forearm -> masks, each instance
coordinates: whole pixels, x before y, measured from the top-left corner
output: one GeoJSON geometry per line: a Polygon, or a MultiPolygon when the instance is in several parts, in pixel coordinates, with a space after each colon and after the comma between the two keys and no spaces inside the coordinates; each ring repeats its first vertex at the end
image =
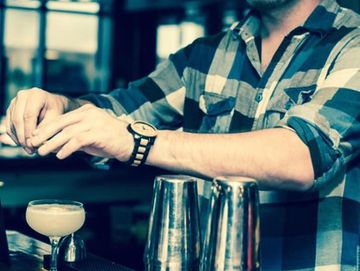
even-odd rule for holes
{"type": "Polygon", "coordinates": [[[148,164],[168,169],[196,175],[200,175],[212,178],[218,176],[238,176],[249,177],[257,179],[262,188],[269,188],[299,190],[304,190],[308,189],[312,186],[314,177],[312,164],[310,154],[307,147],[294,132],[281,128],[277,128],[238,134],[195,134],[172,131],[160,131],[155,143],[149,155],[147,162],[148,164]]]}

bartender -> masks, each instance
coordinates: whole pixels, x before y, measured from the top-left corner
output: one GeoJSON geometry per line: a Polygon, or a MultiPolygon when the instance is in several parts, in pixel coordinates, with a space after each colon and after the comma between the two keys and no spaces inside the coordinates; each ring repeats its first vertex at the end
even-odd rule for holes
{"type": "Polygon", "coordinates": [[[59,159],[64,159],[76,151],[82,151],[97,157],[118,160],[140,168],[144,164],[208,178],[227,175],[256,178],[261,189],[261,230],[262,270],[356,270],[359,265],[360,177],[359,155],[360,131],[360,15],[340,7],[335,0],[247,0],[251,7],[244,19],[225,31],[213,36],[199,39],[172,55],[147,77],[131,83],[127,89],[117,89],[106,95],[88,95],[75,100],[36,88],[19,91],[8,108],[6,120],[8,135],[29,153],[44,155],[54,152],[59,159]]]}

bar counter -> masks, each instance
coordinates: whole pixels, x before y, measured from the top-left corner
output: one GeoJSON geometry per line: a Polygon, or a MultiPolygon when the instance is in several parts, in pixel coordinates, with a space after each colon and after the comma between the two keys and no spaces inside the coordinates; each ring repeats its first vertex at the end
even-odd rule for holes
{"type": "MultiPolygon", "coordinates": [[[[47,270],[43,266],[44,255],[48,255],[50,252],[50,245],[37,240],[15,231],[7,231],[7,236],[10,253],[10,266],[0,262],[0,271],[43,271],[47,270]]],[[[133,270],[114,262],[105,259],[92,254],[88,253],[87,258],[80,262],[76,263],[59,263],[58,271],[99,271],[99,270],[106,271],[131,271],[133,270]]]]}
{"type": "MultiPolygon", "coordinates": [[[[144,167],[138,169],[117,163],[109,170],[103,170],[92,167],[81,154],[76,154],[62,161],[51,155],[44,157],[26,155],[20,148],[12,147],[0,147],[0,180],[6,184],[0,189],[0,198],[5,214],[5,224],[7,228],[33,236],[25,220],[25,208],[30,200],[46,198],[75,200],[84,203],[87,214],[85,223],[82,229],[83,238],[87,245],[88,250],[95,254],[136,269],[141,270],[143,245],[147,226],[149,207],[151,202],[154,177],[165,172],[156,168],[144,167]],[[129,256],[123,257],[128,252],[129,256]]],[[[33,260],[26,266],[31,266],[39,263],[33,260]]],[[[33,271],[19,268],[11,270],[33,271]]]]}

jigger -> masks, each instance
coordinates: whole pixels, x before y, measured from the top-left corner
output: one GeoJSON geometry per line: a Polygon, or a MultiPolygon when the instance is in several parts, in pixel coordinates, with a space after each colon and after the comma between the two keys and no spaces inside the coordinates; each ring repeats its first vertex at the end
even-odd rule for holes
{"type": "Polygon", "coordinates": [[[150,271],[198,271],[199,267],[200,253],[200,235],[197,184],[195,179],[191,177],[182,175],[167,175],[155,177],[152,205],[149,222],[148,234],[144,254],[144,260],[145,270],[150,271]]]}
{"type": "Polygon", "coordinates": [[[86,248],[84,242],[79,236],[73,233],[63,238],[59,246],[59,259],[64,261],[67,262],[77,262],[82,260],[86,258],[86,248]]]}
{"type": "Polygon", "coordinates": [[[210,202],[210,210],[208,222],[203,245],[200,268],[201,271],[256,271],[260,270],[259,254],[259,214],[258,191],[257,185],[255,181],[242,178],[230,177],[232,178],[218,178],[213,181],[210,202]]]}

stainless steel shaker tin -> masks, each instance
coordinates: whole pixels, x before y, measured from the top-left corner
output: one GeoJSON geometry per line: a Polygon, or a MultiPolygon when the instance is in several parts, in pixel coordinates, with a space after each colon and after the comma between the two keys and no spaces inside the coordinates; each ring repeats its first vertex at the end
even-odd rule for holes
{"type": "Polygon", "coordinates": [[[200,251],[200,236],[197,186],[196,179],[189,176],[179,175],[167,175],[155,177],[152,205],[150,216],[148,234],[144,254],[144,258],[145,270],[151,271],[160,270],[169,270],[173,271],[182,270],[190,271],[199,269],[200,251]]]}
{"type": "Polygon", "coordinates": [[[259,231],[259,209],[258,190],[256,182],[251,179],[238,179],[233,177],[231,178],[218,178],[213,181],[210,203],[210,211],[208,223],[203,244],[200,268],[201,271],[223,271],[227,270],[250,271],[255,271],[260,270],[259,251],[259,244],[260,240],[259,231]]]}

